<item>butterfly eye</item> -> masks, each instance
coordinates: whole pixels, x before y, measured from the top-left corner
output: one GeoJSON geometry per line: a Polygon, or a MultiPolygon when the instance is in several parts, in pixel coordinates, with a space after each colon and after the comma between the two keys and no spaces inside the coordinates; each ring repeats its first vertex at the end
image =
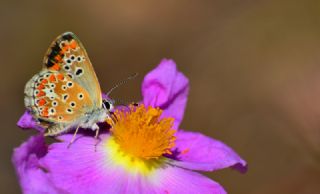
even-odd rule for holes
{"type": "Polygon", "coordinates": [[[108,110],[108,111],[112,111],[114,108],[113,103],[112,102],[107,100],[103,100],[103,102],[104,108],[108,110]]]}

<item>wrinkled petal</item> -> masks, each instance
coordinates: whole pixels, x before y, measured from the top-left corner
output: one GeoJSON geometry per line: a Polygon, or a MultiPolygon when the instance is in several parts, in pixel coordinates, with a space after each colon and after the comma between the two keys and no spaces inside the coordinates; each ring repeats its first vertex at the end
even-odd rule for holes
{"type": "Polygon", "coordinates": [[[229,147],[220,141],[214,139],[206,136],[200,133],[188,132],[181,130],[176,133],[177,140],[175,148],[173,148],[173,152],[176,158],[175,165],[189,169],[195,170],[210,171],[231,167],[235,168],[241,172],[245,172],[247,167],[246,162],[234,151],[229,147]]]}
{"type": "Polygon", "coordinates": [[[182,121],[187,100],[189,89],[189,82],[187,78],[183,74],[177,70],[175,62],[172,60],[163,59],[157,67],[146,75],[142,84],[142,89],[143,101],[146,106],[150,105],[154,107],[159,107],[164,110],[163,116],[167,117],[171,117],[175,118],[174,128],[178,129],[179,125],[182,121]]]}
{"type": "Polygon", "coordinates": [[[226,192],[221,185],[210,179],[198,173],[171,166],[164,168],[159,168],[154,174],[154,185],[157,189],[157,193],[184,194],[226,194],[226,192]]]}
{"type": "Polygon", "coordinates": [[[40,135],[30,137],[25,143],[24,143],[19,147],[14,149],[14,151],[12,159],[23,193],[30,194],[41,194],[48,193],[52,194],[59,193],[66,193],[54,187],[51,183],[46,172],[42,169],[39,163],[39,159],[43,157],[46,154],[47,150],[44,140],[44,136],[40,135]]]}
{"type": "Polygon", "coordinates": [[[37,125],[36,121],[33,118],[29,111],[24,111],[26,112],[22,115],[17,123],[18,127],[22,128],[23,129],[35,129],[41,132],[45,131],[43,130],[45,129],[38,125],[37,125]]]}

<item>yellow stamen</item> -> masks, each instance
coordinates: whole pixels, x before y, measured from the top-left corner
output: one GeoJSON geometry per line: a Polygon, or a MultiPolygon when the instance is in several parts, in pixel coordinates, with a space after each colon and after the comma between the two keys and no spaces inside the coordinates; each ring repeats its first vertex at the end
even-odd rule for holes
{"type": "Polygon", "coordinates": [[[175,131],[176,130],[172,129],[174,118],[160,118],[162,111],[161,109],[149,107],[147,109],[143,104],[137,107],[133,106],[129,106],[129,110],[119,110],[115,111],[115,116],[117,120],[112,126],[111,130],[114,140],[119,146],[119,147],[122,152],[134,157],[142,159],[153,159],[158,158],[164,154],[171,154],[170,150],[175,144],[175,131]]]}

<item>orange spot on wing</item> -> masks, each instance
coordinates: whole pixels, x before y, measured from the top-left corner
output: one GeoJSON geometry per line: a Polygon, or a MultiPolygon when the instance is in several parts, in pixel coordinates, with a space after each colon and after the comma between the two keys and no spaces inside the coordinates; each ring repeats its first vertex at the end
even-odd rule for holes
{"type": "Polygon", "coordinates": [[[64,48],[65,51],[69,50],[70,48],[69,44],[68,46],[67,44],[64,48]]]}
{"type": "Polygon", "coordinates": [[[44,99],[40,99],[38,103],[39,106],[43,106],[46,102],[46,100],[44,99]]]}
{"type": "Polygon", "coordinates": [[[46,95],[45,94],[45,92],[41,91],[40,91],[37,96],[38,97],[46,95]]]}
{"type": "Polygon", "coordinates": [[[60,69],[60,65],[57,63],[56,63],[50,68],[57,71],[61,70],[60,69]]]}
{"type": "Polygon", "coordinates": [[[40,84],[37,89],[40,90],[44,89],[46,87],[42,84],[40,84]]]}
{"type": "Polygon", "coordinates": [[[42,116],[47,117],[49,115],[48,112],[48,108],[46,108],[48,107],[44,108],[42,112],[42,116]]]}
{"type": "Polygon", "coordinates": [[[55,75],[52,74],[49,78],[50,82],[55,82],[56,80],[56,79],[55,75]]]}
{"type": "Polygon", "coordinates": [[[48,80],[46,79],[44,79],[40,82],[43,84],[49,83],[48,82],[48,80]]]}
{"type": "Polygon", "coordinates": [[[76,41],[73,40],[69,46],[73,49],[74,49],[78,46],[77,45],[76,41]]]}
{"type": "Polygon", "coordinates": [[[61,49],[60,54],[65,54],[63,53],[67,52],[68,48],[69,50],[69,45],[66,45],[61,49]]]}
{"type": "Polygon", "coordinates": [[[58,74],[57,77],[59,80],[63,80],[64,78],[64,76],[62,74],[58,74]]]}
{"type": "Polygon", "coordinates": [[[62,59],[60,55],[56,55],[54,59],[55,59],[56,62],[61,62],[62,59]]]}

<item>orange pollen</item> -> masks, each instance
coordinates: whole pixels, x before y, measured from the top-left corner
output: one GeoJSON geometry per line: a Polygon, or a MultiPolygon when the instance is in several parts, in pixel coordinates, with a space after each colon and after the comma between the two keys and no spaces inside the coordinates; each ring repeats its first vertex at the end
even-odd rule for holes
{"type": "Polygon", "coordinates": [[[119,146],[122,151],[132,156],[137,157],[143,159],[149,159],[158,158],[164,154],[171,154],[170,150],[174,147],[176,138],[175,133],[176,131],[172,128],[174,119],[172,118],[161,118],[162,110],[158,108],[154,108],[150,106],[147,109],[144,105],[140,105],[137,107],[130,105],[128,110],[119,110],[115,111],[115,116],[117,121],[112,125],[111,131],[114,137],[115,141],[119,146]]]}

